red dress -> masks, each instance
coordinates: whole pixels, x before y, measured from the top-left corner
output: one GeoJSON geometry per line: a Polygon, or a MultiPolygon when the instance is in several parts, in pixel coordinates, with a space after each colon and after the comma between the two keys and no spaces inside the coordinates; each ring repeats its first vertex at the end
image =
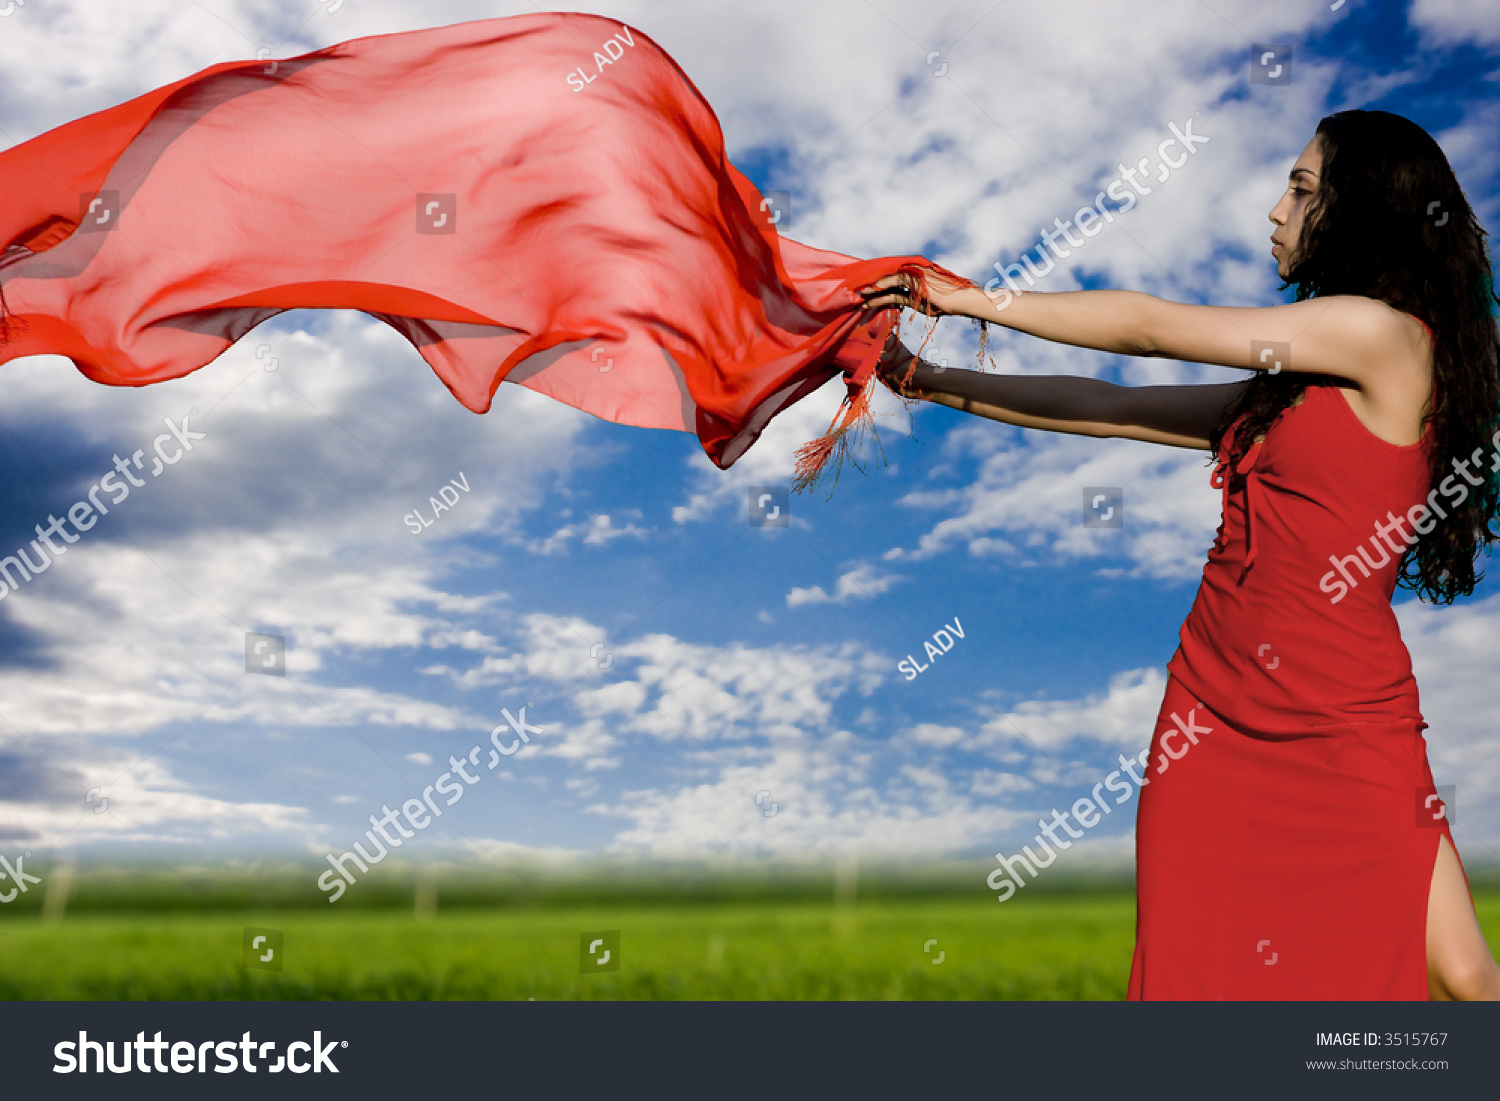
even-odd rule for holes
{"type": "Polygon", "coordinates": [[[1400,551],[1437,521],[1428,505],[1452,506],[1453,496],[1429,496],[1430,429],[1416,445],[1396,446],[1370,433],[1335,385],[1307,385],[1302,403],[1286,410],[1238,464],[1246,484],[1231,494],[1224,446],[1211,483],[1224,489],[1223,520],[1179,642],[1144,773],[1137,825],[1138,930],[1128,997],[1139,999],[1427,999],[1425,930],[1429,889],[1440,837],[1451,836],[1429,767],[1416,683],[1391,605],[1400,551]]]}

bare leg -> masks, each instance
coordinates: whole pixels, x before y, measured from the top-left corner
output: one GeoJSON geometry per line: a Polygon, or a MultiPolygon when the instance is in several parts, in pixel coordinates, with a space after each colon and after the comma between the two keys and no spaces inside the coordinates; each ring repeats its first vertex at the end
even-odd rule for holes
{"type": "Polygon", "coordinates": [[[1500,1000],[1500,970],[1489,950],[1477,920],[1457,856],[1445,836],[1440,841],[1430,888],[1426,936],[1430,997],[1434,1000],[1500,1000]]]}

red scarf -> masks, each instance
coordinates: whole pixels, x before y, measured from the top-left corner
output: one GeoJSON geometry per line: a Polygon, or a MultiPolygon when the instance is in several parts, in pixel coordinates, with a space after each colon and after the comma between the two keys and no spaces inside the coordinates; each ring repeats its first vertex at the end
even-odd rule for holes
{"type": "Polygon", "coordinates": [[[746,451],[774,415],[842,372],[849,391],[829,433],[799,450],[798,485],[810,484],[850,428],[866,426],[873,370],[896,315],[862,316],[857,288],[901,268],[934,269],[920,256],[858,261],[779,237],[756,188],[728,162],[715,113],[671,58],[641,32],[595,15],[539,14],[358,39],[286,60],[224,63],[1,152],[0,279],[9,316],[0,334],[0,361],[44,352],[68,356],[89,379],[113,385],[142,385],[185,375],[209,362],[256,325],[290,308],[356,308],[383,320],[405,336],[465,407],[485,413],[501,381],[509,380],[616,423],[695,432],[712,462],[726,469],[746,451]]]}

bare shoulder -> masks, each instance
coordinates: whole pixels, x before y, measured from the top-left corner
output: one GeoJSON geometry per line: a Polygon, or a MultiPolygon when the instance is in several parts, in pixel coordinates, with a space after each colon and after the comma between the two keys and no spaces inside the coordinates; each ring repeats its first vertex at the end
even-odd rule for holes
{"type": "Polygon", "coordinates": [[[1354,296],[1338,296],[1329,303],[1337,302],[1351,331],[1357,331],[1369,357],[1369,367],[1356,387],[1340,388],[1341,395],[1364,425],[1376,436],[1399,447],[1413,444],[1421,439],[1424,418],[1430,406],[1433,373],[1431,339],[1423,322],[1378,300],[1354,296]]]}
{"type": "Polygon", "coordinates": [[[1312,307],[1312,323],[1319,327],[1326,326],[1341,338],[1355,342],[1363,353],[1374,355],[1382,360],[1418,360],[1413,366],[1419,366],[1428,345],[1427,333],[1422,323],[1413,316],[1397,309],[1378,299],[1355,295],[1333,295],[1299,304],[1312,307]]]}

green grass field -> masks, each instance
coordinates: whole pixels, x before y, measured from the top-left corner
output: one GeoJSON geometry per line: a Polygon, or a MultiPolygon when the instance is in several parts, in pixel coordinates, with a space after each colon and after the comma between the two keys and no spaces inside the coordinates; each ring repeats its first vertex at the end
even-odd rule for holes
{"type": "Polygon", "coordinates": [[[1130,895],[1111,894],[1094,897],[1046,899],[1002,907],[987,896],[982,910],[969,900],[871,901],[841,908],[826,903],[724,904],[460,912],[418,921],[409,912],[86,915],[49,925],[31,917],[0,924],[0,998],[17,999],[1111,999],[1124,997],[1133,940],[1134,904],[1130,895]],[[241,964],[242,929],[250,924],[284,931],[284,972],[244,970],[241,964]],[[621,930],[621,970],[580,974],[580,934],[615,929],[621,930]]]}
{"type": "MultiPolygon", "coordinates": [[[[0,912],[0,999],[571,999],[1005,999],[1121,999],[1126,991],[1134,929],[1134,898],[1130,891],[1112,888],[1031,896],[997,904],[989,894],[866,898],[840,905],[825,898],[623,899],[459,907],[419,919],[410,907],[353,909],[265,908],[86,910],[49,923],[36,912],[0,912]],[[283,972],[244,969],[241,962],[244,927],[267,927],[284,933],[283,972]],[[603,930],[620,930],[620,970],[580,973],[580,936],[603,930]]],[[[1477,891],[1481,919],[1491,944],[1500,944],[1500,889],[1477,891]]]]}

